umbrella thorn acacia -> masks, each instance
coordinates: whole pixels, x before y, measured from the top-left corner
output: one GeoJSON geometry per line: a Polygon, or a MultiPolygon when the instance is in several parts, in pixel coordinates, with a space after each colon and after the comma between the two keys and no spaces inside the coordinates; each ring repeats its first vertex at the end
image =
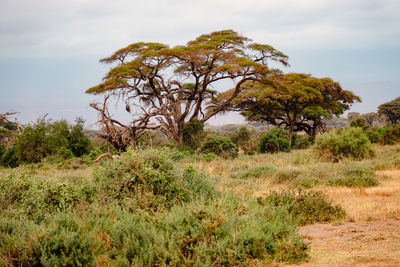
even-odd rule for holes
{"type": "MultiPolygon", "coordinates": [[[[170,138],[175,140],[179,145],[183,145],[184,127],[185,123],[197,120],[203,123],[226,108],[230,103],[241,91],[241,85],[248,81],[260,81],[280,71],[268,68],[269,61],[275,61],[286,66],[288,65],[287,56],[269,45],[254,43],[248,38],[232,30],[224,30],[202,35],[184,45],[172,47],[158,43],[149,43],[141,42],[132,44],[117,51],[109,57],[100,60],[100,62],[117,65],[106,74],[102,83],[85,91],[91,94],[114,95],[124,102],[125,108],[133,117],[132,121],[149,121],[146,126],[158,127],[170,138]],[[211,89],[224,80],[232,81],[234,85],[231,96],[206,110],[207,103],[218,93],[211,89]]],[[[112,118],[107,119],[113,120],[118,127],[129,128],[112,118]]],[[[135,122],[129,126],[131,131],[135,131],[135,122]]],[[[130,138],[135,139],[135,135],[131,133],[130,138]]]]}

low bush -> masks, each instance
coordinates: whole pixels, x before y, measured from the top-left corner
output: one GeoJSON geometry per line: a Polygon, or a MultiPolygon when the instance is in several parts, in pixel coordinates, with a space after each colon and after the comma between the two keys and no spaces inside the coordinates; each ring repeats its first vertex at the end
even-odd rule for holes
{"type": "Polygon", "coordinates": [[[377,131],[367,130],[366,133],[371,143],[378,143],[380,139],[381,134],[377,131]]]}
{"type": "Polygon", "coordinates": [[[237,147],[229,138],[215,135],[214,136],[210,136],[205,140],[200,149],[200,152],[205,154],[212,153],[226,159],[227,158],[236,158],[238,155],[238,149],[237,147]]]}
{"type": "Polygon", "coordinates": [[[112,161],[101,161],[94,174],[97,183],[101,186],[100,191],[117,200],[120,205],[129,205],[131,209],[139,208],[157,210],[170,207],[175,204],[185,202],[198,197],[208,197],[215,193],[210,182],[207,178],[191,169],[183,172],[174,169],[173,164],[167,151],[163,150],[152,149],[148,150],[135,151],[129,150],[121,157],[112,161]],[[195,191],[199,188],[205,189],[203,191],[195,191]]]}
{"type": "Polygon", "coordinates": [[[366,136],[361,128],[351,128],[346,129],[339,133],[335,130],[317,137],[315,142],[314,149],[322,160],[332,161],[336,162],[344,158],[349,158],[355,160],[360,160],[366,158],[372,158],[375,154],[372,145],[367,136],[366,136]]]}
{"type": "Polygon", "coordinates": [[[0,160],[2,156],[7,150],[6,146],[2,144],[0,144],[0,160]]]}
{"type": "Polygon", "coordinates": [[[17,158],[17,151],[15,147],[10,147],[4,152],[0,159],[0,165],[4,166],[5,167],[14,168],[19,166],[19,161],[17,158]]]}
{"type": "Polygon", "coordinates": [[[358,127],[365,131],[369,128],[369,126],[367,122],[362,117],[358,117],[354,119],[350,122],[350,127],[358,127]]]}
{"type": "Polygon", "coordinates": [[[295,149],[306,149],[310,147],[314,142],[314,137],[306,135],[302,135],[294,134],[292,137],[292,148],[295,149]]]}
{"type": "Polygon", "coordinates": [[[269,152],[267,153],[285,152],[289,152],[291,149],[289,141],[289,136],[288,131],[285,130],[278,127],[274,127],[268,131],[261,137],[259,146],[258,150],[260,153],[264,153],[269,152]]]}
{"type": "Polygon", "coordinates": [[[355,187],[361,186],[359,187],[369,187],[378,185],[379,181],[376,179],[376,175],[374,171],[370,169],[358,166],[356,167],[351,167],[346,169],[340,173],[340,177],[327,180],[330,185],[340,186],[355,187]]]}
{"type": "Polygon", "coordinates": [[[297,178],[302,172],[299,170],[280,170],[282,171],[278,171],[275,175],[275,182],[278,183],[284,183],[291,182],[297,178]]]}
{"type": "Polygon", "coordinates": [[[237,176],[239,179],[256,178],[272,176],[277,170],[272,166],[263,166],[259,167],[254,167],[248,170],[241,173],[237,176]]]}
{"type": "Polygon", "coordinates": [[[400,142],[400,124],[396,124],[398,125],[394,125],[387,127],[383,127],[378,130],[380,132],[379,143],[383,145],[392,145],[400,142]]]}
{"type": "Polygon", "coordinates": [[[267,198],[258,200],[262,203],[270,204],[278,207],[282,206],[287,208],[289,213],[293,219],[297,221],[302,225],[310,224],[319,222],[320,223],[326,223],[345,218],[345,211],[338,205],[334,206],[328,201],[325,198],[320,192],[314,191],[308,191],[296,194],[292,192],[286,191],[281,192],[273,191],[267,198]]]}

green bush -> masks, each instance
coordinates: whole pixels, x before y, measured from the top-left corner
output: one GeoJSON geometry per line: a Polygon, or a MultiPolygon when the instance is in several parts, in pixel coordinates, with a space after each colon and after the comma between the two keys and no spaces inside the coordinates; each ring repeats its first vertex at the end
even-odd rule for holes
{"type": "Polygon", "coordinates": [[[353,167],[346,169],[340,173],[340,177],[328,180],[328,184],[338,186],[357,187],[369,187],[378,185],[379,181],[376,179],[376,175],[374,171],[370,169],[358,166],[357,167],[353,167]]]}
{"type": "Polygon", "coordinates": [[[242,126],[237,130],[233,132],[228,133],[228,136],[232,141],[235,144],[239,147],[243,148],[250,138],[251,133],[247,128],[246,126],[242,126]]]}
{"type": "Polygon", "coordinates": [[[57,121],[52,123],[43,117],[34,124],[30,124],[23,128],[22,133],[17,136],[15,143],[17,153],[17,157],[20,161],[28,163],[38,163],[44,158],[51,155],[61,154],[62,157],[70,157],[68,150],[72,152],[72,154],[78,157],[88,153],[92,147],[89,138],[83,133],[83,120],[77,119],[75,125],[70,125],[64,120],[57,121]]]}
{"type": "Polygon", "coordinates": [[[292,137],[292,148],[295,149],[306,149],[310,147],[314,142],[315,138],[311,136],[306,135],[302,135],[294,134],[292,137]]]}
{"type": "Polygon", "coordinates": [[[283,152],[290,152],[291,149],[289,141],[289,136],[288,131],[285,130],[278,127],[274,127],[268,131],[261,137],[258,151],[261,153],[266,153],[266,152],[270,153],[283,152]]]}
{"type": "Polygon", "coordinates": [[[14,168],[19,166],[19,162],[17,158],[17,151],[15,147],[14,146],[9,148],[3,154],[1,157],[0,161],[0,165],[11,168],[14,168]]]}
{"type": "Polygon", "coordinates": [[[398,125],[394,125],[387,127],[382,127],[382,128],[378,130],[380,132],[379,143],[383,145],[392,145],[400,142],[400,124],[396,124],[398,125]]]}
{"type": "Polygon", "coordinates": [[[238,149],[237,147],[229,138],[215,135],[211,136],[210,136],[205,140],[200,149],[200,152],[205,154],[212,153],[218,156],[220,156],[224,158],[236,158],[238,155],[238,149]]]}
{"type": "Polygon", "coordinates": [[[286,191],[281,192],[273,191],[267,198],[258,200],[262,203],[271,204],[278,207],[283,206],[287,208],[293,219],[297,221],[302,225],[317,223],[326,223],[345,218],[345,211],[338,205],[334,206],[329,202],[325,198],[320,192],[314,191],[308,191],[296,194],[292,192],[286,191]]]}
{"type": "Polygon", "coordinates": [[[253,178],[257,178],[262,177],[269,176],[273,174],[278,170],[272,166],[262,166],[260,167],[255,167],[248,170],[239,174],[238,177],[240,179],[253,178]]]}
{"type": "Polygon", "coordinates": [[[115,199],[122,205],[129,205],[133,208],[139,208],[156,210],[170,207],[175,204],[185,202],[197,197],[203,197],[212,195],[214,191],[208,179],[202,175],[197,173],[192,170],[188,170],[182,173],[175,169],[167,151],[153,149],[149,150],[134,151],[129,150],[121,157],[112,161],[101,161],[95,172],[95,179],[101,186],[100,191],[115,199]],[[195,191],[199,188],[208,189],[201,192],[195,191]]]}
{"type": "Polygon", "coordinates": [[[101,249],[104,245],[102,241],[95,237],[95,233],[90,229],[86,229],[81,226],[82,222],[77,221],[70,214],[62,214],[56,218],[56,226],[46,230],[48,231],[45,237],[41,240],[40,249],[40,263],[44,266],[96,266],[96,255],[100,254],[101,249]]]}
{"type": "Polygon", "coordinates": [[[364,130],[365,132],[369,127],[369,126],[367,122],[361,117],[358,117],[354,119],[350,122],[350,127],[358,127],[364,130]]]}
{"type": "Polygon", "coordinates": [[[326,133],[316,138],[316,141],[314,147],[315,150],[319,155],[321,159],[331,161],[338,161],[344,158],[348,158],[356,160],[373,157],[375,154],[370,141],[361,128],[353,128],[351,127],[346,129],[339,133],[334,130],[328,133],[326,133]]]}
{"type": "Polygon", "coordinates": [[[1,160],[2,156],[7,150],[6,146],[2,144],[0,144],[0,158],[1,160]]]}
{"type": "Polygon", "coordinates": [[[377,131],[367,130],[366,133],[371,143],[378,143],[380,139],[381,134],[377,131]]]}
{"type": "Polygon", "coordinates": [[[203,133],[203,123],[198,120],[194,120],[190,122],[186,122],[183,128],[183,140],[184,144],[192,149],[196,149],[200,145],[203,133]]]}

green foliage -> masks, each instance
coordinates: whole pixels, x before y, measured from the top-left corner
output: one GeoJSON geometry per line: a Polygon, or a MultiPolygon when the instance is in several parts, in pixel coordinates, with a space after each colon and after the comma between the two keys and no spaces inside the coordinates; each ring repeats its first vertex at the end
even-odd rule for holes
{"type": "Polygon", "coordinates": [[[375,186],[379,184],[378,180],[376,179],[376,175],[374,171],[370,169],[358,166],[354,167],[353,167],[345,169],[341,174],[339,178],[336,178],[328,180],[328,184],[338,186],[355,187],[368,187],[375,186]]]}
{"type": "Polygon", "coordinates": [[[268,131],[261,137],[258,151],[261,153],[266,153],[266,152],[270,153],[283,152],[289,152],[291,149],[290,144],[288,140],[289,139],[289,135],[288,131],[285,130],[278,127],[274,127],[268,131]]]}
{"type": "Polygon", "coordinates": [[[95,173],[95,179],[101,186],[101,191],[114,198],[122,205],[132,206],[130,208],[141,208],[154,210],[166,208],[170,207],[175,204],[185,202],[197,197],[209,197],[215,193],[209,181],[203,176],[196,173],[193,169],[189,169],[182,173],[177,172],[173,166],[170,155],[167,151],[153,149],[136,152],[129,150],[121,157],[112,161],[102,161],[95,173]],[[206,191],[197,192],[197,188],[202,188],[206,191]]]}
{"type": "Polygon", "coordinates": [[[364,130],[365,132],[369,127],[369,126],[365,120],[361,117],[358,117],[354,119],[350,122],[350,127],[358,127],[364,130]]]}
{"type": "Polygon", "coordinates": [[[328,133],[326,133],[316,138],[316,141],[314,147],[315,151],[317,152],[321,159],[336,162],[344,158],[348,158],[356,160],[360,160],[366,158],[370,158],[374,156],[374,151],[372,147],[371,143],[361,128],[354,128],[350,127],[339,133],[334,130],[328,133]]]}
{"type": "Polygon", "coordinates": [[[267,177],[272,175],[278,170],[272,166],[262,166],[260,167],[255,167],[243,172],[239,174],[238,178],[241,179],[254,178],[267,177]]]}
{"type": "Polygon", "coordinates": [[[19,166],[19,162],[17,158],[17,151],[15,147],[14,146],[9,148],[3,153],[3,154],[0,159],[0,165],[11,168],[15,168],[15,167],[19,166]]]}
{"type": "Polygon", "coordinates": [[[391,124],[395,124],[398,122],[400,122],[400,97],[398,97],[398,98],[380,105],[379,107],[378,105],[378,113],[383,114],[387,117],[391,124]]]}
{"type": "Polygon", "coordinates": [[[396,124],[398,125],[394,125],[380,128],[378,131],[380,134],[379,139],[379,143],[383,145],[392,145],[400,142],[400,124],[396,124]]]}
{"type": "Polygon", "coordinates": [[[200,152],[205,154],[212,153],[226,159],[227,158],[236,158],[238,155],[238,149],[237,147],[229,138],[215,135],[212,135],[207,138],[203,143],[200,149],[200,152]]]}
{"type": "MultiPolygon", "coordinates": [[[[289,130],[291,135],[295,132],[305,131],[309,136],[315,136],[318,129],[322,128],[324,124],[323,119],[333,115],[337,116],[343,114],[355,102],[361,102],[360,98],[349,91],[343,90],[340,84],[329,78],[315,78],[310,75],[301,73],[289,73],[283,74],[273,75],[266,77],[262,83],[251,81],[244,83],[241,91],[234,99],[226,109],[231,110],[239,110],[246,119],[256,121],[264,121],[273,125],[279,125],[289,130]]],[[[215,102],[222,102],[230,99],[235,90],[235,89],[219,94],[215,102]]]]}
{"type": "Polygon", "coordinates": [[[76,219],[67,214],[62,214],[56,218],[56,224],[53,228],[47,229],[48,232],[41,242],[40,247],[40,264],[46,266],[96,266],[96,254],[99,254],[100,250],[103,245],[103,242],[95,237],[95,235],[91,229],[86,229],[81,226],[82,222],[76,221],[76,219]]]}
{"type": "Polygon", "coordinates": [[[293,150],[294,149],[306,149],[313,145],[315,138],[316,137],[305,135],[294,134],[292,137],[292,141],[291,141],[293,150]]]}
{"type": "Polygon", "coordinates": [[[246,126],[242,126],[237,130],[228,134],[228,136],[232,141],[233,143],[242,148],[248,141],[250,137],[251,133],[247,128],[246,126]]]}
{"type": "Polygon", "coordinates": [[[7,150],[6,146],[2,144],[0,144],[0,162],[2,157],[2,156],[7,150]]]}
{"type": "Polygon", "coordinates": [[[302,225],[310,224],[319,222],[320,223],[326,223],[345,218],[345,211],[339,206],[334,206],[329,202],[325,198],[320,192],[314,191],[308,191],[296,194],[288,191],[278,192],[274,191],[265,199],[260,199],[261,203],[271,204],[275,206],[283,206],[287,208],[293,219],[297,220],[302,225]]]}
{"type": "Polygon", "coordinates": [[[381,132],[377,131],[367,130],[366,133],[371,143],[378,143],[380,139],[381,134],[379,133],[381,132]]]}
{"type": "Polygon", "coordinates": [[[184,145],[185,145],[193,149],[196,149],[200,145],[202,137],[203,129],[203,123],[198,120],[193,120],[193,121],[185,123],[184,127],[183,128],[183,139],[184,145]]]}
{"type": "Polygon", "coordinates": [[[81,119],[77,119],[75,125],[70,125],[64,120],[57,121],[53,123],[45,120],[44,116],[34,124],[30,124],[25,127],[20,135],[18,135],[15,144],[17,152],[17,157],[20,161],[28,163],[35,163],[39,162],[44,158],[50,155],[58,154],[63,158],[67,158],[71,157],[71,153],[75,156],[81,156],[88,153],[92,147],[89,138],[83,133],[83,122],[81,119]]]}

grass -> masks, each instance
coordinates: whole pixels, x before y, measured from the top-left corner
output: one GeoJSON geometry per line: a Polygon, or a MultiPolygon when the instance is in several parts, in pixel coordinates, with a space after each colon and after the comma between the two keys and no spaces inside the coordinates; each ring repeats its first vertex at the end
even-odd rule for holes
{"type": "Polygon", "coordinates": [[[321,162],[311,150],[295,150],[289,153],[242,155],[233,160],[211,159],[194,156],[179,157],[176,162],[171,162],[168,152],[146,151],[128,154],[114,161],[106,161],[92,165],[73,163],[79,168],[57,168],[58,164],[47,162],[10,169],[0,168],[0,265],[65,265],[75,261],[88,266],[170,265],[192,266],[269,264],[275,262],[302,262],[309,256],[309,245],[296,233],[297,225],[343,220],[345,210],[348,220],[370,220],[386,218],[400,218],[400,145],[390,146],[375,146],[376,158],[359,161],[345,160],[335,163],[321,162]]]}

